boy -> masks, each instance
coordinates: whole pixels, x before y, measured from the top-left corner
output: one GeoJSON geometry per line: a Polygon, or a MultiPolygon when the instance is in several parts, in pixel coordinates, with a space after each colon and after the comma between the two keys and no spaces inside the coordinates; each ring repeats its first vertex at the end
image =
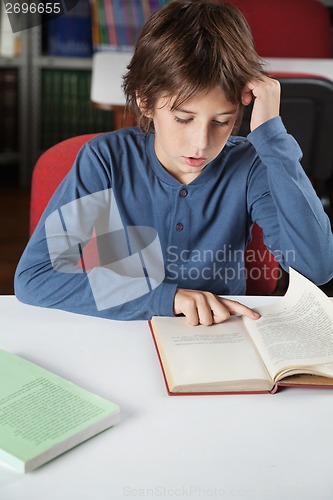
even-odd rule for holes
{"type": "Polygon", "coordinates": [[[255,220],[263,230],[266,245],[279,259],[281,266],[287,270],[290,265],[318,284],[327,281],[333,276],[333,239],[329,221],[299,161],[301,152],[295,140],[287,134],[279,116],[280,89],[278,82],[266,76],[254,48],[248,25],[239,11],[231,5],[218,5],[203,1],[174,1],[151,16],[141,34],[124,80],[124,89],[129,107],[138,117],[140,128],[124,129],[97,137],[82,148],[72,169],[51,200],[18,265],[15,282],[16,296],[24,302],[116,319],[146,319],[154,315],[184,314],[191,325],[219,323],[236,312],[256,319],[259,315],[243,305],[217,295],[239,295],[245,292],[244,250],[250,236],[251,225],[255,220]],[[249,138],[232,137],[241,119],[243,106],[254,100],[249,138]],[[87,269],[75,265],[80,260],[87,261],[86,242],[94,235],[97,242],[100,262],[87,269]]]}

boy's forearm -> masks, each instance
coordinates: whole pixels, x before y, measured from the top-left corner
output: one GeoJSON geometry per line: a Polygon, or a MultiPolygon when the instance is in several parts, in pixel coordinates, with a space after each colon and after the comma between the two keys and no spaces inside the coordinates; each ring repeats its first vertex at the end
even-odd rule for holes
{"type": "Polygon", "coordinates": [[[280,119],[275,119],[272,123],[263,125],[261,130],[257,130],[249,135],[249,139],[253,144],[262,163],[266,168],[266,172],[258,165],[252,176],[250,184],[252,192],[260,193],[260,185],[263,181],[263,175],[267,175],[269,194],[266,199],[254,198],[250,209],[253,217],[264,230],[266,244],[278,257],[285,269],[291,266],[297,269],[318,284],[324,283],[333,277],[333,239],[330,222],[310,181],[300,163],[301,151],[295,140],[286,132],[280,119]],[[272,217],[275,218],[275,229],[272,230],[272,217]]]}

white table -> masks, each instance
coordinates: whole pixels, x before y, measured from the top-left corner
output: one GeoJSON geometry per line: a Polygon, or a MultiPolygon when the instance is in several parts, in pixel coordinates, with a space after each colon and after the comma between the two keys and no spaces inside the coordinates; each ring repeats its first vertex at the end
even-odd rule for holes
{"type": "MultiPolygon", "coordinates": [[[[132,56],[132,52],[126,52],[107,51],[94,53],[93,60],[91,96],[91,101],[96,105],[102,108],[108,109],[112,106],[124,106],[125,102],[125,98],[122,89],[122,78],[130,61],[132,56]]],[[[277,72],[290,72],[314,74],[333,80],[333,59],[321,59],[263,58],[267,64],[265,67],[268,71],[277,72]]]]}
{"type": "MultiPolygon", "coordinates": [[[[119,424],[27,475],[22,475],[4,466],[0,466],[0,500],[120,500],[128,498],[199,499],[205,498],[279,500],[325,500],[333,498],[333,392],[327,389],[286,389],[274,395],[189,396],[171,397],[167,395],[147,321],[121,322],[94,318],[22,305],[12,296],[2,296],[0,300],[0,348],[19,354],[120,405],[121,417],[119,424]]],[[[259,305],[280,298],[274,297],[241,297],[248,305],[259,305]]]]}

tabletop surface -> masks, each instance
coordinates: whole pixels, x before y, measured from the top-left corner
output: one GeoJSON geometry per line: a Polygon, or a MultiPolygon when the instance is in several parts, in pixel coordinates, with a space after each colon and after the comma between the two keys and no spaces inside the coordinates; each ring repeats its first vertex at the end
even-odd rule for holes
{"type": "MultiPolygon", "coordinates": [[[[175,499],[230,498],[310,500],[333,499],[333,393],[327,389],[288,388],[272,395],[183,396],[173,397],[167,395],[162,374],[148,324],[144,321],[119,322],[23,305],[11,296],[1,296],[0,301],[0,348],[16,353],[120,405],[121,417],[118,424],[29,474],[23,475],[5,466],[0,465],[0,498],[4,500],[120,500],[124,498],[156,498],[175,499]]],[[[252,306],[278,300],[278,297],[241,297],[242,301],[252,306]]]]}

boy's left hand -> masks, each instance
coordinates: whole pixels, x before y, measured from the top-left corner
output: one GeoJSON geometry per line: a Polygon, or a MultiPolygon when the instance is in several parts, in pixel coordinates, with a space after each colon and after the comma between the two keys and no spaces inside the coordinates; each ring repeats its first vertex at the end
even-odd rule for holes
{"type": "Polygon", "coordinates": [[[279,116],[280,104],[280,83],[276,80],[266,76],[262,75],[260,79],[256,79],[248,82],[243,90],[242,97],[242,102],[245,106],[249,105],[254,98],[254,102],[250,124],[250,130],[252,131],[264,123],[272,118],[279,116]]]}

